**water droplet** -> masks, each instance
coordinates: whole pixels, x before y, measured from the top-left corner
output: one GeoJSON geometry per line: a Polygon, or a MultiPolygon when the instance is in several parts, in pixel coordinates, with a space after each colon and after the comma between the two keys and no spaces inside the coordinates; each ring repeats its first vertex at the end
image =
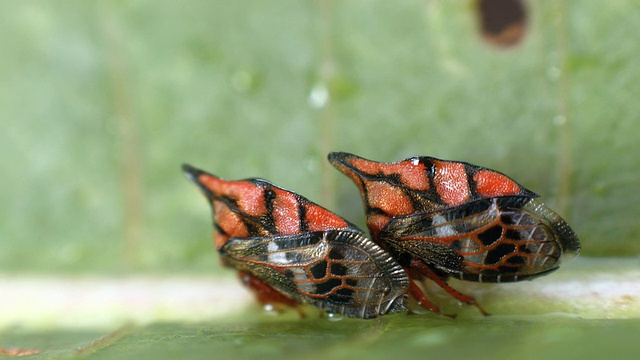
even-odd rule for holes
{"type": "Polygon", "coordinates": [[[341,315],[336,314],[332,312],[328,312],[327,315],[329,321],[339,321],[343,319],[343,316],[341,315]]]}
{"type": "Polygon", "coordinates": [[[328,89],[324,83],[318,83],[312,87],[311,91],[309,95],[309,102],[312,107],[316,108],[320,108],[325,107],[329,100],[329,93],[328,89]]]}
{"type": "Polygon", "coordinates": [[[275,308],[273,304],[264,304],[264,306],[263,307],[266,312],[270,312],[270,313],[275,311],[275,308]]]}

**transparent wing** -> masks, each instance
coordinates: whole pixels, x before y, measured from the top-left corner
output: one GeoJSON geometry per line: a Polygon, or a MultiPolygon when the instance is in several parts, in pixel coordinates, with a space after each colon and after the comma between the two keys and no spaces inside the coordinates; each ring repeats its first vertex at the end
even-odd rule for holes
{"type": "Polygon", "coordinates": [[[237,267],[250,272],[276,289],[301,302],[312,304],[330,312],[337,313],[350,317],[370,318],[389,313],[402,312],[407,310],[406,295],[409,282],[407,275],[397,262],[377,245],[358,232],[347,230],[329,230],[290,235],[285,235],[262,237],[238,238],[231,239],[221,250],[222,254],[229,257],[237,267]]]}
{"type": "Polygon", "coordinates": [[[563,250],[563,235],[557,231],[558,227],[542,210],[539,203],[535,206],[530,205],[535,199],[521,197],[505,197],[479,200],[462,205],[435,212],[413,214],[391,220],[382,233],[382,238],[397,252],[407,252],[445,272],[463,279],[473,281],[500,282],[517,281],[546,273],[558,267],[563,250]]]}

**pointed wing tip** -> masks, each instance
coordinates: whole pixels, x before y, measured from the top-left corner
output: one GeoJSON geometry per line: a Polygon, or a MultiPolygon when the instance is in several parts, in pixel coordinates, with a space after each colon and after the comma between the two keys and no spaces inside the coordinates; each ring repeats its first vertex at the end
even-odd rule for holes
{"type": "Polygon", "coordinates": [[[202,182],[203,180],[200,176],[205,175],[211,178],[218,178],[213,175],[205,171],[186,163],[183,163],[181,167],[185,177],[199,188],[203,192],[205,196],[210,197],[214,196],[212,189],[206,184],[202,182]]]}
{"type": "Polygon", "coordinates": [[[194,182],[197,182],[197,179],[198,175],[202,173],[202,170],[201,170],[186,163],[181,164],[181,168],[185,176],[188,179],[194,182]]]}
{"type": "Polygon", "coordinates": [[[330,152],[327,156],[328,160],[332,163],[339,162],[344,162],[345,159],[353,155],[349,153],[343,152],[330,152]]]}
{"type": "Polygon", "coordinates": [[[186,163],[183,163],[181,168],[186,178],[194,183],[199,186],[203,187],[204,185],[202,184],[200,179],[201,175],[205,175],[212,178],[218,178],[218,177],[203,170],[186,163]]]}
{"type": "Polygon", "coordinates": [[[330,152],[327,157],[329,162],[335,167],[339,169],[346,167],[352,168],[351,160],[356,159],[364,159],[352,153],[344,152],[330,152]]]}

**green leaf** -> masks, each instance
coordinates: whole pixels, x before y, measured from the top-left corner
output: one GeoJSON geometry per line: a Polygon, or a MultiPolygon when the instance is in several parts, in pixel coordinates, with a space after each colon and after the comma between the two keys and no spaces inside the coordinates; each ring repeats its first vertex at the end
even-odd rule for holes
{"type": "MultiPolygon", "coordinates": [[[[639,320],[586,320],[571,318],[537,316],[535,318],[516,316],[461,320],[445,319],[427,315],[395,315],[371,321],[344,319],[340,321],[329,321],[325,319],[240,319],[188,325],[171,323],[158,324],[116,332],[78,349],[67,359],[183,359],[187,360],[219,358],[260,359],[268,358],[289,359],[351,359],[355,358],[386,359],[397,357],[469,358],[480,359],[512,358],[525,359],[576,359],[610,357],[630,360],[640,349],[636,337],[639,320]]],[[[30,358],[52,358],[64,354],[44,347],[42,354],[30,358]]],[[[43,343],[41,334],[32,334],[31,342],[43,343]]]]}
{"type": "MultiPolygon", "coordinates": [[[[174,282],[173,291],[163,291],[143,283],[137,285],[149,296],[108,290],[112,299],[127,297],[136,300],[129,303],[132,320],[149,321],[141,312],[160,312],[162,318],[172,322],[138,326],[128,325],[110,332],[106,330],[65,330],[63,326],[37,329],[10,327],[0,331],[0,347],[36,348],[42,352],[32,358],[115,359],[198,359],[223,357],[228,358],[359,358],[386,359],[401,354],[408,357],[427,353],[436,358],[455,358],[472,357],[480,359],[516,358],[581,359],[608,355],[614,358],[633,358],[639,349],[638,342],[633,340],[640,325],[637,284],[639,275],[637,260],[578,259],[554,274],[535,281],[509,284],[486,284],[450,281],[455,288],[475,298],[491,315],[483,317],[475,307],[461,305],[435,285],[428,288],[429,297],[450,314],[458,314],[455,319],[428,313],[390,315],[371,320],[328,318],[313,308],[303,308],[304,317],[292,309],[282,313],[266,313],[255,302],[241,311],[236,310],[248,300],[225,284],[212,282],[210,295],[201,289],[190,297],[175,293],[186,292],[184,282],[174,282]],[[217,296],[226,299],[213,301],[217,296]],[[173,306],[166,306],[167,298],[173,306]]],[[[96,304],[69,304],[57,321],[68,325],[70,318],[78,317],[78,307],[95,307],[95,317],[85,314],[82,324],[84,328],[109,328],[103,323],[114,305],[96,304]]],[[[5,301],[13,312],[28,311],[30,316],[50,312],[39,308],[27,309],[5,301]]],[[[79,284],[87,293],[83,297],[90,300],[96,291],[83,284],[79,284]]],[[[51,292],[49,298],[61,298],[60,294],[51,292]]],[[[11,289],[2,288],[3,293],[11,293],[11,289]]],[[[23,322],[32,327],[34,320],[23,322]]],[[[49,324],[55,325],[55,319],[49,319],[49,324]]],[[[414,303],[412,309],[421,311],[414,303]]]]}

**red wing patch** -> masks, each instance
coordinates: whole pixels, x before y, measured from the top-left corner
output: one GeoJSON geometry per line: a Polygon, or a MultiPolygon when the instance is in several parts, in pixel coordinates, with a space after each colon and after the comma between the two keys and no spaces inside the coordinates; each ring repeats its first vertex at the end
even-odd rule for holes
{"type": "Polygon", "coordinates": [[[433,168],[433,181],[436,186],[437,192],[443,202],[448,205],[451,206],[459,205],[470,199],[471,193],[469,187],[469,183],[467,180],[467,174],[463,163],[437,160],[433,160],[431,161],[433,168]]]}
{"type": "Polygon", "coordinates": [[[483,169],[476,172],[473,176],[473,180],[475,183],[477,193],[484,198],[489,198],[503,196],[512,196],[521,194],[521,186],[514,181],[503,174],[493,171],[487,169],[483,169]]]}
{"type": "Polygon", "coordinates": [[[372,161],[354,156],[350,158],[350,165],[362,173],[372,176],[380,175],[381,176],[386,176],[393,175],[398,177],[400,182],[401,182],[412,188],[424,191],[428,189],[430,185],[424,166],[418,161],[410,161],[388,164],[384,167],[381,167],[379,162],[372,161]]]}
{"type": "Polygon", "coordinates": [[[228,199],[228,201],[233,201],[233,206],[239,211],[251,217],[258,217],[264,215],[267,211],[263,189],[249,181],[226,181],[201,171],[194,180],[210,193],[213,198],[222,199],[228,199]]]}
{"type": "Polygon", "coordinates": [[[273,202],[271,208],[271,210],[273,221],[276,226],[275,233],[286,235],[299,233],[301,230],[300,221],[301,223],[299,207],[300,201],[299,196],[291,192],[279,188],[271,187],[270,188],[273,193],[273,202]]]}
{"type": "Polygon", "coordinates": [[[352,227],[348,222],[337,215],[315,204],[309,202],[304,205],[304,209],[307,221],[306,231],[320,231],[336,229],[344,229],[352,227]]]}

